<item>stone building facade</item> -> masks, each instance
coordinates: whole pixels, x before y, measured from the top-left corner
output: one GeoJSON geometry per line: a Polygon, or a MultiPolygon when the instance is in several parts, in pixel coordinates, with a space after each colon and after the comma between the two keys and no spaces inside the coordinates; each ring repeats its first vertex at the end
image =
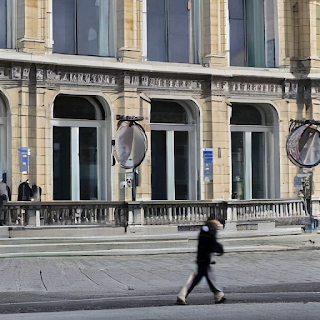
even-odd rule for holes
{"type": "MultiPolygon", "coordinates": [[[[42,200],[131,200],[131,190],[120,186],[130,172],[113,161],[112,144],[117,128],[117,115],[144,117],[141,123],[148,137],[148,149],[145,159],[138,169],[140,181],[136,190],[138,199],[165,199],[169,200],[283,198],[297,197],[295,179],[304,171],[288,160],[285,147],[290,120],[306,118],[319,120],[320,90],[319,60],[320,50],[320,2],[307,0],[110,0],[0,0],[1,23],[0,40],[0,169],[12,191],[12,200],[16,200],[19,184],[27,179],[42,188],[42,200]],[[29,151],[27,170],[21,169],[21,147],[29,151]]],[[[320,195],[320,168],[313,168],[314,196],[320,195]]]]}

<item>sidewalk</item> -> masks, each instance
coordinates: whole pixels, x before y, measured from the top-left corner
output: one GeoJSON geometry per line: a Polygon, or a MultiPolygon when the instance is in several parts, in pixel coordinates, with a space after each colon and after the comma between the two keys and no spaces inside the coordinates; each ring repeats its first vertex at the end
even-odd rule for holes
{"type": "MultiPolygon", "coordinates": [[[[79,309],[83,309],[87,301],[106,301],[113,306],[125,305],[133,299],[144,301],[144,297],[153,297],[156,301],[158,296],[165,296],[169,304],[174,305],[177,294],[192,270],[196,268],[195,260],[196,258],[197,232],[188,233],[191,241],[186,243],[190,251],[186,253],[174,246],[175,251],[168,248],[157,254],[141,249],[134,251],[125,249],[126,254],[107,254],[108,250],[104,250],[87,254],[82,253],[61,255],[14,257],[0,258],[0,313],[12,308],[23,311],[27,302],[29,310],[40,310],[42,306],[61,311],[61,304],[68,305],[78,303],[79,309]]],[[[222,256],[214,257],[217,263],[214,267],[218,283],[226,294],[229,301],[238,301],[241,295],[271,292],[302,292],[311,293],[320,291],[320,251],[314,249],[320,249],[320,236],[317,232],[293,234],[266,236],[246,232],[234,234],[220,231],[220,241],[224,246],[226,253],[222,256]]],[[[212,296],[205,281],[202,281],[189,298],[191,305],[201,293],[204,298],[211,301],[212,296]]],[[[139,236],[135,238],[141,241],[143,237],[139,236]]],[[[181,235],[175,235],[176,241],[181,235]]],[[[124,237],[133,239],[132,235],[124,237]]]]}
{"type": "MultiPolygon", "coordinates": [[[[195,260],[197,254],[193,253],[147,255],[99,256],[71,256],[8,258],[0,259],[0,306],[6,302],[41,301],[52,301],[74,299],[89,299],[122,297],[127,300],[131,296],[172,295],[172,302],[192,270],[196,268],[195,260]]],[[[273,292],[275,287],[280,293],[292,286],[292,291],[307,292],[320,291],[320,251],[311,249],[319,248],[320,240],[320,235],[314,232],[309,234],[265,237],[238,238],[228,239],[222,237],[221,241],[227,252],[222,256],[217,256],[215,268],[218,283],[229,297],[236,293],[255,292],[273,292]]],[[[205,293],[211,298],[206,282],[202,281],[200,285],[195,289],[195,293],[205,293]]]]}

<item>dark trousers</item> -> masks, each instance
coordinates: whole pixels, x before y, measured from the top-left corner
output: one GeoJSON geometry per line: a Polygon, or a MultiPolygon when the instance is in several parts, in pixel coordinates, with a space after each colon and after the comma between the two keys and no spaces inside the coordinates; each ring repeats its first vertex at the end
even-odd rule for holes
{"type": "Polygon", "coordinates": [[[194,288],[201,280],[204,276],[206,279],[210,289],[215,295],[218,293],[223,292],[216,286],[215,282],[215,278],[213,266],[209,264],[210,265],[198,265],[198,270],[190,286],[187,291],[186,298],[189,294],[194,288]]]}

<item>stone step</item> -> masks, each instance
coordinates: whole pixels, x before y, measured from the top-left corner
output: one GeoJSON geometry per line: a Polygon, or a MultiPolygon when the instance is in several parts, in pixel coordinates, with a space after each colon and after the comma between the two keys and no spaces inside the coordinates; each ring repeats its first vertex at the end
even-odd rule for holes
{"type": "Polygon", "coordinates": [[[21,238],[19,241],[15,241],[9,244],[4,244],[0,243],[0,254],[10,253],[45,252],[49,253],[75,251],[88,251],[111,250],[118,250],[122,249],[133,250],[137,249],[142,250],[146,249],[177,248],[182,248],[190,245],[188,239],[165,240],[123,241],[106,241],[104,240],[91,242],[91,239],[83,239],[79,242],[74,239],[68,239],[71,241],[61,241],[53,242],[51,238],[49,243],[44,240],[43,243],[39,243],[40,240],[36,240],[33,244],[30,240],[25,244],[21,238]]]}

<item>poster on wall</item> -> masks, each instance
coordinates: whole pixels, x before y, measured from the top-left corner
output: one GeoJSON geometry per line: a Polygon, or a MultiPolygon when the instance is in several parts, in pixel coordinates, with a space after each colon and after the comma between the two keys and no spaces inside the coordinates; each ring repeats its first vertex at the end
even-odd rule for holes
{"type": "Polygon", "coordinates": [[[213,181],[213,149],[211,148],[204,148],[203,151],[203,158],[204,176],[204,181],[208,183],[213,181]]]}
{"type": "Polygon", "coordinates": [[[20,171],[21,173],[26,174],[28,173],[29,161],[30,149],[26,147],[19,147],[18,149],[19,153],[20,171]]]}

